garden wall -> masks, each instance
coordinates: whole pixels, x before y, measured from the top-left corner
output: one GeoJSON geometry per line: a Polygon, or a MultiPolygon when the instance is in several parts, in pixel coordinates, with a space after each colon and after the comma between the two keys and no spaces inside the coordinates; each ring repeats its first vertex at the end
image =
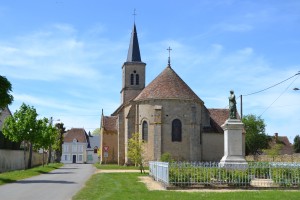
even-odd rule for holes
{"type": "MultiPolygon", "coordinates": [[[[24,152],[21,150],[4,150],[0,149],[0,173],[3,172],[15,170],[24,169],[24,167],[25,165],[27,169],[28,159],[29,154],[30,153],[26,152],[26,163],[24,163],[24,152]]],[[[33,152],[32,159],[32,166],[37,166],[42,164],[43,154],[37,153],[38,152],[33,152]]]]}
{"type": "Polygon", "coordinates": [[[254,156],[252,155],[246,156],[246,160],[249,161],[267,162],[300,162],[300,153],[294,153],[296,154],[288,155],[279,155],[274,158],[271,157],[267,155],[260,155],[254,156]]]}

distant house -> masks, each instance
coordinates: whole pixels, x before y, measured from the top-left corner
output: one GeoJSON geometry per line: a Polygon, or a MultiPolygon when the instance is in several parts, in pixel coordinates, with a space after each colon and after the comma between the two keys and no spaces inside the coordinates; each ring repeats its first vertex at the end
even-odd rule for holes
{"type": "Polygon", "coordinates": [[[8,107],[4,108],[6,109],[0,109],[0,149],[6,149],[15,150],[19,150],[20,148],[20,142],[13,142],[11,141],[3,135],[2,131],[2,127],[5,119],[9,116],[13,116],[12,115],[8,107]]]}
{"type": "Polygon", "coordinates": [[[99,161],[97,153],[98,147],[99,149],[100,143],[99,136],[94,136],[88,135],[84,129],[82,128],[71,128],[73,129],[67,131],[64,135],[63,143],[62,148],[62,155],[61,162],[64,163],[94,163],[99,161]]]}
{"type": "Polygon", "coordinates": [[[272,136],[271,140],[269,144],[271,148],[272,147],[276,144],[282,144],[282,149],[280,150],[280,154],[283,155],[287,154],[288,155],[292,155],[294,153],[293,146],[289,141],[289,140],[287,136],[278,136],[278,133],[275,133],[273,137],[272,136]]]}
{"type": "Polygon", "coordinates": [[[85,162],[90,163],[99,163],[98,149],[100,148],[100,136],[98,135],[94,135],[96,136],[91,135],[89,131],[88,137],[89,135],[89,142],[88,147],[86,151],[87,151],[87,161],[85,162]]]}

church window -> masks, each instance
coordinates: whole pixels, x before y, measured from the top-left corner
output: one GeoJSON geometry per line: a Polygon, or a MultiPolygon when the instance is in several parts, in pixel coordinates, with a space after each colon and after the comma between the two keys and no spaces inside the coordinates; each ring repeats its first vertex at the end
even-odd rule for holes
{"type": "Polygon", "coordinates": [[[136,74],[136,85],[139,85],[139,74],[136,74]]]}
{"type": "Polygon", "coordinates": [[[146,142],[148,141],[148,123],[145,121],[143,121],[142,128],[142,140],[146,142]]]}
{"type": "Polygon", "coordinates": [[[172,126],[172,142],[176,142],[174,141],[180,142],[182,139],[182,125],[180,120],[179,119],[175,119],[174,121],[173,119],[172,126]]]}
{"type": "Polygon", "coordinates": [[[134,85],[134,74],[131,74],[131,78],[130,81],[131,85],[134,85]]]}

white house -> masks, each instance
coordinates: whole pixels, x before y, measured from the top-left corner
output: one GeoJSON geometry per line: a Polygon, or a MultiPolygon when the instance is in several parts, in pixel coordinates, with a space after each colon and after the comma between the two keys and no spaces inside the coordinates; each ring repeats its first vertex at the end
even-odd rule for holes
{"type": "Polygon", "coordinates": [[[84,129],[82,128],[71,128],[73,129],[67,131],[64,135],[64,141],[62,147],[62,155],[61,162],[64,163],[95,163],[99,161],[98,154],[97,156],[97,151],[100,145],[100,143],[99,136],[94,136],[88,135],[84,129]]]}

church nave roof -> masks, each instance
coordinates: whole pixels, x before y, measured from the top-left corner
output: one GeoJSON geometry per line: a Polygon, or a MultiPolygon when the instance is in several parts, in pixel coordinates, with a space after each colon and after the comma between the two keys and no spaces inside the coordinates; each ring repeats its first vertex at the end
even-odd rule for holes
{"type": "Polygon", "coordinates": [[[170,66],[167,66],[161,74],[160,74],[146,87],[143,90],[135,99],[136,101],[152,99],[175,99],[190,100],[194,100],[202,102],[202,101],[192,90],[179,76],[170,66]]]}

